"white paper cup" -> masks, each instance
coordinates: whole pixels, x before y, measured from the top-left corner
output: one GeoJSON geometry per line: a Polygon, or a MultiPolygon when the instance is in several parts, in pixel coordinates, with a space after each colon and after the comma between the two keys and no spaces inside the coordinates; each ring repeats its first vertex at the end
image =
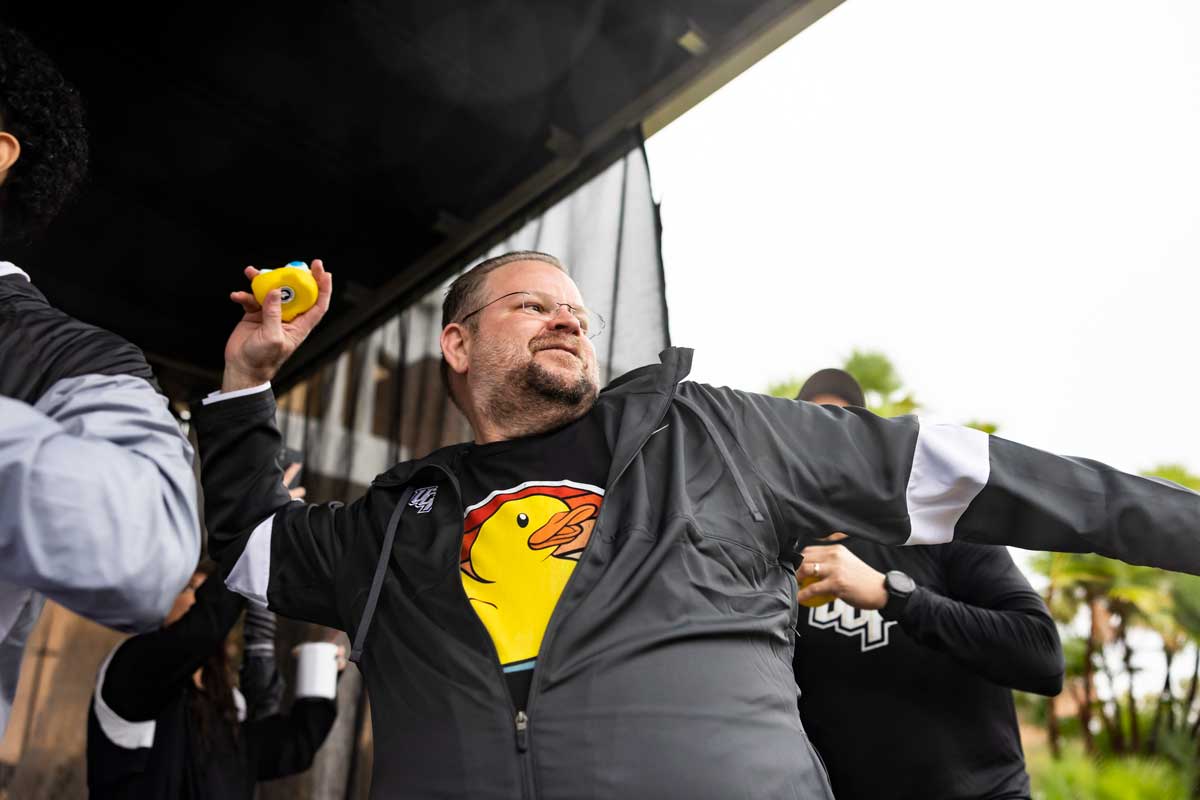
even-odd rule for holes
{"type": "Polygon", "coordinates": [[[338,670],[338,645],[327,642],[308,642],[298,646],[295,650],[297,659],[296,670],[295,698],[318,697],[330,699],[336,699],[336,686],[338,670]]]}

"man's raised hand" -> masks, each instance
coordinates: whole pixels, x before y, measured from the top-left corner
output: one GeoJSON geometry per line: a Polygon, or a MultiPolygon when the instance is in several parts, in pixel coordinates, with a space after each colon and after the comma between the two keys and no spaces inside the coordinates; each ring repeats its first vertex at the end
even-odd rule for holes
{"type": "MultiPolygon", "coordinates": [[[[281,320],[281,295],[278,289],[270,291],[260,306],[252,293],[243,291],[231,292],[230,299],[243,307],[244,315],[231,334],[225,348],[225,368],[221,391],[227,392],[258,386],[273,379],[279,369],[315,327],[328,309],[332,287],[332,275],[324,269],[322,260],[314,259],[311,265],[311,273],[318,286],[318,297],[314,306],[286,323],[281,320]]],[[[261,272],[253,267],[246,267],[244,273],[250,281],[261,272]]]]}

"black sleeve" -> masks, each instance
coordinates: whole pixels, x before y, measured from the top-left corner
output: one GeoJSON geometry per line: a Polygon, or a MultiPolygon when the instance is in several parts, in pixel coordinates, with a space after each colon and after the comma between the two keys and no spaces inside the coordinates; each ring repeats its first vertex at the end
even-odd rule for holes
{"type": "Polygon", "coordinates": [[[283,616],[345,630],[348,626],[341,618],[336,584],[349,546],[379,550],[379,540],[361,533],[371,528],[354,523],[366,499],[347,506],[340,503],[308,504],[291,498],[282,482],[282,472],[275,459],[283,443],[275,422],[275,398],[269,389],[203,406],[193,404],[193,425],[197,433],[210,553],[220,563],[229,588],[268,606],[283,616]]]}
{"type": "Polygon", "coordinates": [[[122,718],[131,722],[155,719],[181,683],[194,673],[223,641],[237,620],[244,602],[239,596],[227,590],[215,575],[197,589],[195,603],[189,611],[175,623],[160,630],[134,636],[120,645],[109,663],[100,692],[106,704],[122,718]]]}
{"type": "Polygon", "coordinates": [[[297,698],[293,704],[289,714],[276,714],[243,724],[242,731],[256,760],[257,780],[270,780],[306,771],[336,720],[337,701],[324,698],[297,698]]]}
{"type": "Polygon", "coordinates": [[[746,456],[743,469],[757,474],[770,493],[774,526],[803,545],[838,530],[888,545],[942,544],[953,541],[1011,545],[1033,550],[1096,553],[1128,562],[1200,575],[1200,494],[1169,482],[1130,475],[1094,461],[1058,456],[960,426],[912,417],[880,418],[863,409],[823,406],[684,382],[678,388],[681,397],[717,419],[746,456]]]}
{"type": "Polygon", "coordinates": [[[248,603],[243,626],[244,647],[239,684],[247,704],[246,719],[257,720],[277,713],[281,705],[285,687],[277,667],[275,648],[276,622],[274,613],[254,603],[248,603]]]}
{"type": "Polygon", "coordinates": [[[228,574],[253,528],[290,504],[292,499],[283,484],[283,471],[275,459],[282,446],[282,438],[275,424],[275,398],[272,391],[265,389],[255,394],[225,400],[207,405],[192,404],[193,424],[198,440],[209,552],[228,574]]]}
{"type": "Polygon", "coordinates": [[[1040,596],[1035,593],[1004,547],[956,543],[938,547],[946,579],[948,597],[922,586],[915,591],[898,621],[905,632],[921,645],[947,653],[970,670],[1001,686],[1052,696],[1061,692],[1064,673],[1064,659],[1056,626],[1040,596]]]}

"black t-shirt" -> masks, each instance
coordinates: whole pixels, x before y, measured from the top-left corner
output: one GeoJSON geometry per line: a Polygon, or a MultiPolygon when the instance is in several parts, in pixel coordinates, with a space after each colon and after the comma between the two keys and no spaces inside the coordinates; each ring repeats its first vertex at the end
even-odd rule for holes
{"type": "MultiPolygon", "coordinates": [[[[993,652],[984,659],[965,642],[962,627],[988,625],[961,604],[1021,612],[1010,631],[993,623],[988,647],[1008,653],[1014,663],[1022,659],[1016,649],[1031,646],[1019,633],[1023,625],[1052,625],[1042,603],[1004,549],[964,543],[894,548],[852,539],[841,543],[877,571],[900,570],[911,576],[926,594],[920,608],[896,621],[883,620],[878,611],[860,611],[838,600],[817,608],[800,608],[794,667],[801,694],[799,705],[804,726],[828,766],[833,789],[839,800],[1028,798],[1030,793],[1011,690],[982,676],[978,665],[968,666],[966,660],[997,661],[993,652]],[[917,641],[957,642],[956,649],[928,646],[917,641]],[[947,596],[963,603],[945,602],[947,596]]],[[[1058,655],[1055,635],[1040,646],[1051,651],[1029,660],[1053,665],[1058,655]]],[[[1006,668],[1002,663],[994,665],[997,676],[1006,668]]]]}
{"type": "Polygon", "coordinates": [[[524,709],[543,633],[562,591],[588,541],[601,507],[611,455],[597,416],[590,413],[564,427],[540,435],[471,447],[457,468],[464,507],[464,532],[460,573],[467,596],[491,636],[516,708],[524,709]]]}

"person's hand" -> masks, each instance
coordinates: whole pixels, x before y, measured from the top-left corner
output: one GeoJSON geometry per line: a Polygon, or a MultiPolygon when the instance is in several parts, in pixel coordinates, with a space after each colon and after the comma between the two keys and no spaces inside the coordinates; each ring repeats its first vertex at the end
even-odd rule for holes
{"type": "MultiPolygon", "coordinates": [[[[313,307],[286,323],[281,320],[281,298],[279,289],[270,291],[261,307],[251,292],[237,291],[230,294],[232,301],[242,306],[244,315],[231,334],[225,348],[225,368],[221,391],[227,392],[257,386],[271,380],[285,361],[299,346],[315,327],[328,309],[332,287],[332,275],[324,269],[322,260],[314,259],[311,265],[311,273],[318,286],[318,298],[313,307]]],[[[244,273],[250,281],[261,272],[253,267],[246,267],[244,273]]]]}
{"type": "MultiPolygon", "coordinates": [[[[283,483],[285,490],[298,473],[302,466],[300,463],[291,463],[284,472],[283,483]]],[[[288,489],[291,499],[303,499],[306,495],[306,489],[303,487],[297,487],[292,489],[288,489]]]]}
{"type": "MultiPolygon", "coordinates": [[[[840,544],[808,546],[802,552],[803,560],[796,573],[798,581],[815,576],[816,581],[800,589],[797,595],[797,601],[802,603],[812,597],[820,595],[831,595],[858,609],[882,609],[888,600],[884,584],[884,575],[868,565],[840,544]]],[[[843,533],[828,537],[831,542],[845,537],[843,533]]]]}

